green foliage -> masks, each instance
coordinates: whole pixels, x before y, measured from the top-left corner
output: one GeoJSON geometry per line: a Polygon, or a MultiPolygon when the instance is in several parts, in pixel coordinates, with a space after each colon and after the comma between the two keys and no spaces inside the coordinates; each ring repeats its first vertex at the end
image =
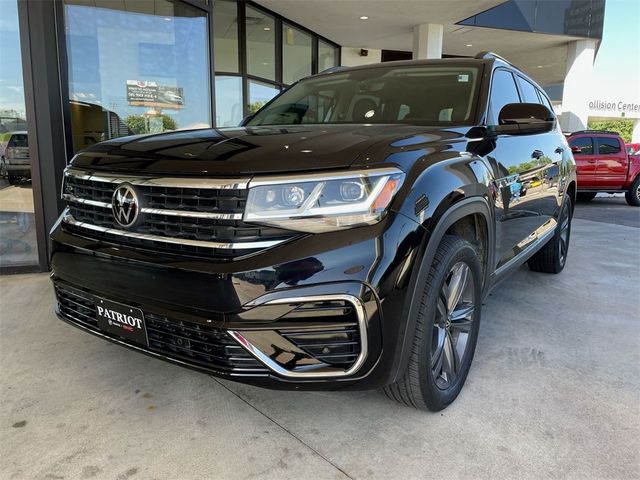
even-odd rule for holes
{"type": "MultiPolygon", "coordinates": [[[[133,134],[145,134],[150,132],[148,116],[142,115],[130,115],[125,118],[125,123],[133,134]]],[[[173,118],[165,114],[160,114],[159,117],[162,118],[163,130],[173,130],[177,129],[177,123],[173,118]]]]}
{"type": "Polygon", "coordinates": [[[250,114],[254,114],[255,113],[267,103],[266,101],[258,101],[251,103],[249,106],[249,110],[250,114]]]}
{"type": "Polygon", "coordinates": [[[130,130],[134,134],[142,134],[148,132],[147,121],[146,117],[142,115],[130,115],[125,118],[125,123],[130,130]]]}
{"type": "Polygon", "coordinates": [[[594,121],[588,121],[588,128],[595,130],[605,130],[617,132],[623,139],[626,143],[630,143],[632,138],[633,120],[622,119],[618,120],[594,121]]]}
{"type": "Polygon", "coordinates": [[[552,163],[552,161],[549,157],[545,156],[541,156],[540,158],[534,159],[530,161],[519,164],[508,168],[508,173],[511,174],[521,173],[525,173],[529,171],[552,163]]]}

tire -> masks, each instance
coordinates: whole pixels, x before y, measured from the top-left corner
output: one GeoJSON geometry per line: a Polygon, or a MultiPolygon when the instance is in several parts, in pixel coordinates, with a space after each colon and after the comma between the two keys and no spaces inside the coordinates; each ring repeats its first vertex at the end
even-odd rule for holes
{"type": "Polygon", "coordinates": [[[625,198],[628,204],[628,205],[637,207],[640,206],[640,175],[634,181],[630,189],[625,194],[625,198]]]}
{"type": "Polygon", "coordinates": [[[456,236],[445,236],[438,247],[421,295],[413,300],[419,302],[418,314],[408,367],[402,378],[382,390],[389,398],[411,407],[439,411],[455,400],[464,385],[475,351],[481,315],[482,269],[477,252],[469,242],[456,236]],[[455,285],[461,286],[456,290],[455,285]]]}
{"type": "Polygon", "coordinates": [[[563,270],[566,263],[570,241],[572,212],[572,201],[568,195],[564,195],[561,211],[555,233],[551,239],[532,257],[528,261],[529,268],[533,271],[538,272],[557,274],[563,270]]]}
{"type": "Polygon", "coordinates": [[[592,200],[596,197],[597,193],[598,192],[578,192],[576,198],[577,196],[577,201],[582,202],[588,202],[592,200]]]}

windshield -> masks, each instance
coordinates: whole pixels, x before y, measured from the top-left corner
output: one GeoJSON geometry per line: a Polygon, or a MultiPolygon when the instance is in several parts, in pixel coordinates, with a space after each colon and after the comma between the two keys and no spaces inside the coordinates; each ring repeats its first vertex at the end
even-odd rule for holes
{"type": "Polygon", "coordinates": [[[343,72],[338,72],[311,78],[297,83],[258,112],[246,125],[252,126],[265,125],[318,124],[371,124],[375,123],[437,125],[468,124],[472,119],[479,76],[477,67],[459,66],[422,66],[380,67],[343,72]]]}
{"type": "Polygon", "coordinates": [[[28,136],[25,134],[13,134],[10,139],[8,143],[8,147],[28,147],[28,136]]]}

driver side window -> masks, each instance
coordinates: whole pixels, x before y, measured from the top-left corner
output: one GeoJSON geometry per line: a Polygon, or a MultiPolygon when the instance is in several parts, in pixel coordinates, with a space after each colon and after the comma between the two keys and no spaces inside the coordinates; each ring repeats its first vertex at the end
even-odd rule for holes
{"type": "Polygon", "coordinates": [[[494,71],[492,82],[489,105],[488,125],[497,125],[499,112],[504,106],[510,103],[517,103],[521,102],[513,75],[510,71],[502,69],[498,69],[494,71]]]}

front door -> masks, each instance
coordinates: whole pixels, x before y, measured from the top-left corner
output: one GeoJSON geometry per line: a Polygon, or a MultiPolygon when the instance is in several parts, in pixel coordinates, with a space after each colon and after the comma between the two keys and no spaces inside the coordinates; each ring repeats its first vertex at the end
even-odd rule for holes
{"type": "Polygon", "coordinates": [[[595,149],[594,139],[590,136],[578,136],[570,139],[570,145],[576,164],[578,188],[588,188],[596,186],[596,177],[597,157],[595,149]]]}

